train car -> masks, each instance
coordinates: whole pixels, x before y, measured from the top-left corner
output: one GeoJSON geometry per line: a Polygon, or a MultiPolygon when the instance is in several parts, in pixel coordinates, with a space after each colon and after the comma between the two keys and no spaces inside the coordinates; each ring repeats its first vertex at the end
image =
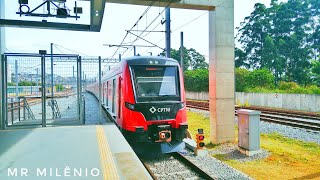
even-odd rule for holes
{"type": "MultiPolygon", "coordinates": [[[[102,105],[113,119],[118,127],[132,147],[136,152],[142,154],[167,153],[179,151],[185,147],[183,140],[186,136],[188,126],[186,114],[186,104],[183,75],[178,62],[174,59],[161,57],[150,57],[136,56],[130,58],[124,59],[109,71],[102,77],[102,105]]],[[[98,97],[99,89],[98,82],[87,87],[87,91],[91,92],[98,97]]]]}

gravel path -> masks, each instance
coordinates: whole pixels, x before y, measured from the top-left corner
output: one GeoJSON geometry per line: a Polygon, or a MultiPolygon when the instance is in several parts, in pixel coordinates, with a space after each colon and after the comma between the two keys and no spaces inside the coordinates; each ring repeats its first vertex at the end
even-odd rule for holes
{"type": "Polygon", "coordinates": [[[91,125],[100,124],[106,124],[107,122],[111,122],[111,121],[107,116],[103,110],[102,111],[102,116],[99,112],[99,105],[97,99],[90,93],[85,93],[85,98],[86,104],[85,111],[86,115],[86,119],[85,124],[91,125]]]}
{"type": "Polygon", "coordinates": [[[219,154],[225,155],[224,158],[238,161],[239,162],[248,162],[256,160],[261,160],[266,158],[270,156],[271,154],[271,153],[263,149],[261,149],[261,152],[257,154],[253,155],[249,157],[243,154],[238,150],[238,146],[236,144],[228,143],[227,144],[223,144],[213,150],[210,150],[209,153],[210,155],[219,154]]]}
{"type": "MultiPolygon", "coordinates": [[[[320,132],[308,130],[305,129],[288,126],[283,125],[279,124],[272,123],[261,121],[260,124],[260,132],[263,133],[269,134],[270,133],[278,133],[286,137],[296,139],[307,142],[312,142],[316,143],[320,145],[320,132]]],[[[191,112],[195,112],[203,114],[205,117],[209,117],[209,112],[207,111],[190,108],[188,108],[191,112]]],[[[237,116],[235,119],[235,124],[237,124],[237,116]]]]}

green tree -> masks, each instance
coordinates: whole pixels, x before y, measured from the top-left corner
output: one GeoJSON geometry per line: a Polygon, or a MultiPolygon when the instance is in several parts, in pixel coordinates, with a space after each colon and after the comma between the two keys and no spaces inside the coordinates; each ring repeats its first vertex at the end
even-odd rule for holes
{"type": "Polygon", "coordinates": [[[244,51],[236,47],[235,48],[235,67],[239,68],[240,67],[244,67],[249,68],[250,66],[247,61],[246,54],[244,51]]]}
{"type": "Polygon", "coordinates": [[[56,89],[59,93],[59,91],[63,91],[64,89],[63,85],[61,84],[56,84],[58,85],[54,85],[56,86],[56,89]]]}
{"type": "Polygon", "coordinates": [[[314,84],[318,85],[319,87],[320,85],[320,61],[313,60],[311,63],[312,64],[311,73],[311,78],[314,84]]]}
{"type": "MultiPolygon", "coordinates": [[[[193,70],[198,69],[207,69],[209,65],[205,61],[205,57],[198,52],[194,49],[192,48],[188,49],[184,47],[183,48],[183,55],[184,61],[183,59],[184,64],[184,68],[183,66],[184,71],[188,70],[189,69],[193,70]]],[[[178,60],[181,63],[180,47],[179,50],[171,49],[171,58],[178,60]]],[[[165,56],[165,52],[163,52],[159,55],[164,56],[165,56]]]]}

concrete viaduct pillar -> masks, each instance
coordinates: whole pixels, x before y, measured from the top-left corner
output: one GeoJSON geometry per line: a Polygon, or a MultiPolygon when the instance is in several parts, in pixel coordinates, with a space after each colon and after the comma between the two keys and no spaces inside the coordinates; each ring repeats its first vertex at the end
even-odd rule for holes
{"type": "Polygon", "coordinates": [[[235,89],[234,80],[234,11],[234,4],[233,0],[228,0],[220,5],[216,6],[214,10],[209,11],[209,93],[211,132],[210,138],[212,143],[220,143],[234,140],[234,114],[235,106],[234,100],[235,96],[234,93],[235,89]]]}
{"type": "MultiPolygon", "coordinates": [[[[4,28],[2,27],[0,27],[0,62],[2,61],[1,56],[5,51],[5,41],[4,28]]],[[[1,102],[2,102],[2,98],[3,98],[1,95],[2,94],[1,92],[3,89],[2,85],[0,85],[1,86],[0,88],[0,131],[3,127],[1,122],[3,121],[2,116],[2,108],[3,104],[1,102]]],[[[0,0],[0,19],[4,19],[5,13],[5,4],[4,0],[0,0]]],[[[0,67],[0,81],[1,83],[2,75],[2,70],[0,67]]]]}

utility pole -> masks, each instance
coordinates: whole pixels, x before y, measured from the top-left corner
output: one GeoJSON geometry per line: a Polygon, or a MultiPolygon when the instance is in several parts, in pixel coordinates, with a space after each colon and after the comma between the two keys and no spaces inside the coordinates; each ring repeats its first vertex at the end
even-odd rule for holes
{"type": "Polygon", "coordinates": [[[133,46],[134,52],[134,56],[136,56],[136,46],[133,46]]]}
{"type": "Polygon", "coordinates": [[[170,7],[166,8],[165,13],[166,22],[165,23],[166,31],[165,35],[166,33],[166,57],[169,58],[171,57],[170,50],[171,52],[171,27],[170,8],[168,8],[170,7]]]}
{"type": "Polygon", "coordinates": [[[183,52],[184,48],[184,43],[183,45],[184,41],[184,35],[182,31],[180,35],[181,37],[181,41],[180,54],[180,58],[181,62],[180,62],[181,64],[182,74],[184,70],[184,56],[183,52]]]}

